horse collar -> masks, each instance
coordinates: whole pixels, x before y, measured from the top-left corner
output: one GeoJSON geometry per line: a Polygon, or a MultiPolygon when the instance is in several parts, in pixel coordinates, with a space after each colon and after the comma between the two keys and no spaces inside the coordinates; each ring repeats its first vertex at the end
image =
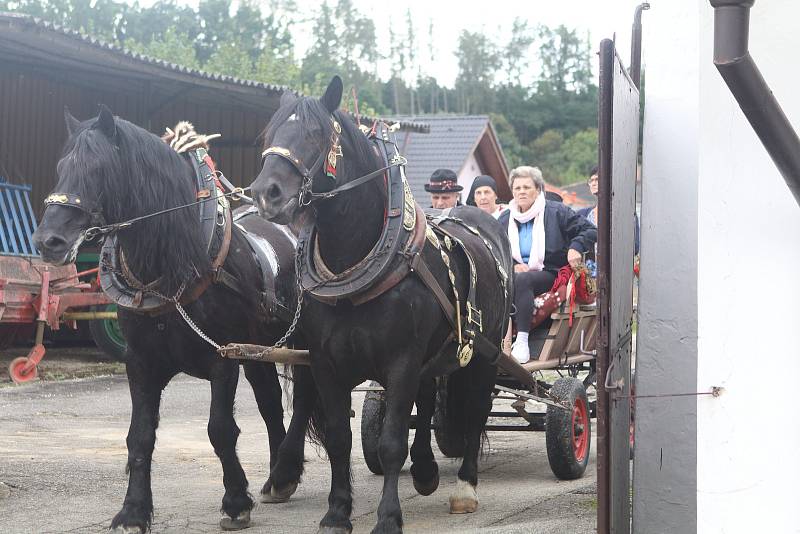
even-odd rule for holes
{"type": "MultiPolygon", "coordinates": [[[[410,272],[408,258],[420,249],[424,243],[426,221],[424,215],[415,203],[405,176],[402,163],[394,163],[399,157],[396,146],[388,140],[388,127],[383,125],[381,135],[372,136],[385,165],[379,173],[388,172],[387,195],[385,208],[386,218],[382,232],[375,245],[365,258],[342,273],[334,274],[325,265],[318,250],[316,226],[312,223],[302,228],[298,250],[300,257],[300,274],[302,286],[313,298],[331,304],[344,299],[357,305],[377,297],[398,283],[410,272]],[[390,155],[390,146],[394,153],[390,155]]],[[[360,179],[360,183],[371,178],[371,173],[360,179]]]]}

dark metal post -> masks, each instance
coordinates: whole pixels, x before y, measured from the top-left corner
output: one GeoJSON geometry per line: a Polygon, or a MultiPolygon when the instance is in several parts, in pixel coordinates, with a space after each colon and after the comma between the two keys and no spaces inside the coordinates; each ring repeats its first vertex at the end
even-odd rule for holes
{"type": "Polygon", "coordinates": [[[634,21],[632,28],[630,66],[629,70],[630,76],[634,83],[637,89],[640,89],[641,63],[642,26],[641,21],[642,11],[650,9],[650,3],[644,2],[635,8],[634,21]]]}
{"type": "Polygon", "coordinates": [[[714,10],[714,63],[749,122],[786,182],[796,201],[800,206],[800,139],[773,94],[748,51],[749,27],[749,11],[756,0],[709,0],[714,10]]]}
{"type": "MultiPolygon", "coordinates": [[[[599,265],[598,278],[598,307],[599,337],[596,345],[597,353],[596,366],[597,418],[596,449],[597,471],[597,534],[606,534],[610,532],[611,491],[610,474],[609,396],[603,385],[609,367],[608,333],[609,316],[608,301],[610,254],[610,226],[607,220],[608,211],[598,203],[598,261],[599,265]]],[[[612,154],[613,70],[614,42],[605,38],[600,45],[600,74],[598,112],[598,121],[599,151],[598,155],[599,185],[598,199],[609,199],[611,194],[612,154]]]]}

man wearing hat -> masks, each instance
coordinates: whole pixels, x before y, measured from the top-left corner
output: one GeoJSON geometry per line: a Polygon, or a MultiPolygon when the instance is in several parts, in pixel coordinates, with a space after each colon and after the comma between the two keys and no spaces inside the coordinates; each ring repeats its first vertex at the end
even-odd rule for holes
{"type": "Polygon", "coordinates": [[[428,184],[425,184],[425,190],[431,194],[431,207],[438,209],[452,208],[459,204],[459,193],[464,188],[457,183],[457,175],[452,170],[446,169],[437,169],[431,176],[428,184]]]}

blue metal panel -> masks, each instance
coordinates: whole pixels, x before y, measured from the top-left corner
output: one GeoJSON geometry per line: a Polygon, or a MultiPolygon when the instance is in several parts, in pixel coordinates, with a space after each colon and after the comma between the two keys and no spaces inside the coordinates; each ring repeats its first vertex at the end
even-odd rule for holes
{"type": "Polygon", "coordinates": [[[24,194],[19,190],[14,190],[14,196],[16,201],[15,206],[23,227],[24,235],[21,243],[26,254],[30,255],[35,253],[35,248],[32,241],[32,235],[33,231],[30,224],[30,215],[25,208],[26,208],[23,198],[24,194]]]}
{"type": "Polygon", "coordinates": [[[5,196],[6,190],[0,188],[0,213],[2,213],[3,224],[3,228],[7,238],[8,246],[3,252],[18,255],[19,253],[16,241],[16,237],[14,231],[14,225],[12,213],[6,205],[5,196]]]}
{"type": "Polygon", "coordinates": [[[32,235],[36,228],[36,221],[29,198],[31,190],[30,186],[5,183],[0,177],[0,220],[2,224],[0,231],[0,254],[31,256],[38,254],[33,243],[32,235]]]}
{"type": "Polygon", "coordinates": [[[6,236],[6,221],[3,215],[0,219],[0,247],[0,251],[5,251],[9,250],[9,241],[6,236]]]}

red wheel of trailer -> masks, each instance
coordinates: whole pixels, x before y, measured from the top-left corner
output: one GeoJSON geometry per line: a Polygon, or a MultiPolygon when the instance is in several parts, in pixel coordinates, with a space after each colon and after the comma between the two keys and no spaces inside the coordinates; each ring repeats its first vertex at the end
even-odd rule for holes
{"type": "Polygon", "coordinates": [[[589,422],[588,411],[585,399],[579,396],[575,401],[572,414],[572,441],[575,458],[576,461],[582,463],[586,457],[589,446],[589,437],[590,433],[586,430],[589,428],[589,422]]]}
{"type": "Polygon", "coordinates": [[[585,388],[580,380],[572,377],[560,377],[550,389],[550,397],[558,400],[558,405],[548,405],[545,422],[546,443],[548,459],[553,472],[560,480],[573,480],[583,476],[589,460],[591,441],[591,425],[589,415],[589,404],[585,388]]]}
{"type": "Polygon", "coordinates": [[[36,379],[38,374],[36,365],[28,370],[25,369],[28,363],[28,358],[23,356],[24,357],[18,357],[12,360],[9,366],[9,373],[13,381],[18,384],[28,382],[36,379]]]}

